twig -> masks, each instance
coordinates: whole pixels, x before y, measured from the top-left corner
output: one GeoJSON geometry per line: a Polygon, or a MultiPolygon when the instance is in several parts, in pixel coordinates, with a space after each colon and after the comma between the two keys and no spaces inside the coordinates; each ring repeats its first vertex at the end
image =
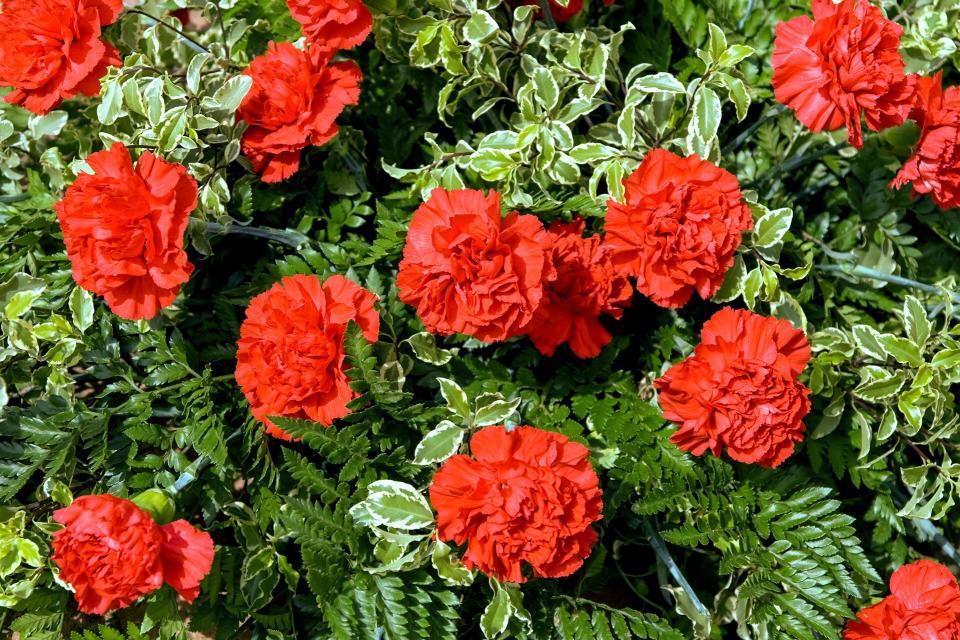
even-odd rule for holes
{"type": "Polygon", "coordinates": [[[784,112],[787,108],[783,105],[777,105],[766,112],[745,130],[734,139],[730,144],[723,148],[722,153],[727,154],[735,151],[760,127],[768,121],[784,112]]]}
{"type": "Polygon", "coordinates": [[[550,29],[556,29],[557,25],[549,5],[549,0],[539,0],[544,19],[550,29]]]}
{"type": "Polygon", "coordinates": [[[651,545],[659,561],[663,563],[680,588],[682,588],[687,595],[698,612],[704,615],[709,615],[709,611],[701,601],[692,587],[682,573],[670,554],[663,539],[648,519],[644,519],[644,529],[651,545]]]}
{"type": "MultiPolygon", "coordinates": [[[[920,518],[908,518],[921,535],[925,535],[940,547],[941,552],[955,564],[960,566],[960,557],[955,546],[948,540],[943,535],[933,522],[928,519],[920,518]]],[[[907,497],[902,493],[898,487],[890,483],[891,495],[898,509],[902,508],[908,501],[907,497]]]]}
{"type": "Polygon", "coordinates": [[[857,278],[877,280],[897,285],[908,287],[931,294],[940,294],[947,293],[955,304],[960,304],[960,295],[944,288],[923,283],[904,277],[886,273],[861,265],[832,265],[815,265],[816,270],[827,272],[840,273],[857,278]]]}
{"type": "Polygon", "coordinates": [[[283,230],[259,227],[249,227],[237,224],[227,225],[212,222],[208,222],[203,224],[205,232],[211,236],[222,235],[244,235],[271,240],[295,248],[299,248],[311,241],[308,237],[298,232],[290,230],[283,230]]]}
{"type": "Polygon", "coordinates": [[[180,29],[169,23],[163,21],[148,13],[139,9],[128,9],[132,13],[144,16],[152,24],[159,24],[171,30],[179,35],[188,47],[199,53],[211,53],[209,49],[192,38],[180,29]]]}
{"type": "Polygon", "coordinates": [[[215,7],[216,7],[219,26],[223,40],[224,50],[225,56],[228,61],[231,60],[231,51],[221,9],[218,3],[215,7]]]}

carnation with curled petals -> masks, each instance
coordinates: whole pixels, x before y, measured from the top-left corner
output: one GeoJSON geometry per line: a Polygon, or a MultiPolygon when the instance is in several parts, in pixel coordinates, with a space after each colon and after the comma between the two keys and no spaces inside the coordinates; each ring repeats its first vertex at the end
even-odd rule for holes
{"type": "Polygon", "coordinates": [[[139,598],[159,588],[165,583],[170,584],[183,597],[191,602],[198,596],[200,584],[211,568],[214,555],[214,546],[209,534],[198,530],[183,519],[159,527],[149,514],[130,501],[107,494],[79,497],[69,506],[54,513],[54,519],[65,527],[53,534],[53,560],[60,569],[60,578],[73,587],[80,612],[100,615],[130,605],[139,598]]]}
{"type": "Polygon", "coordinates": [[[114,23],[123,9],[122,0],[5,0],[0,7],[0,86],[11,86],[15,89],[4,97],[5,102],[22,106],[36,114],[44,115],[63,101],[78,94],[94,97],[100,93],[100,81],[109,66],[122,65],[117,49],[100,39],[102,27],[114,23]]]}
{"type": "Polygon", "coordinates": [[[910,183],[914,194],[930,194],[935,203],[943,209],[960,207],[960,87],[952,87],[942,90],[941,73],[931,78],[919,78],[917,96],[911,116],[921,127],[921,136],[912,154],[890,185],[896,189],[910,183]]]}
{"type": "Polygon", "coordinates": [[[637,278],[637,289],[662,307],[680,307],[687,303],[695,290],[706,300],[718,290],[741,242],[741,233],[753,227],[752,213],[745,203],[735,176],[696,155],[683,158],[663,149],[654,149],[648,152],[640,166],[625,181],[624,203],[608,200],[605,228],[605,241],[612,251],[612,258],[619,271],[637,278]]]}
{"type": "Polygon", "coordinates": [[[287,5],[293,18],[301,24],[305,35],[312,45],[331,52],[352,48],[362,43],[370,33],[373,24],[372,15],[361,0],[287,0],[287,5]]]}
{"type": "Polygon", "coordinates": [[[473,436],[470,445],[472,456],[458,455],[447,460],[434,477],[429,490],[431,501],[438,514],[438,538],[467,546],[463,564],[503,581],[524,583],[523,563],[528,563],[537,577],[563,577],[574,573],[589,555],[597,536],[591,525],[602,517],[602,501],[597,476],[589,462],[587,449],[562,435],[522,425],[508,432],[503,426],[483,428],[473,436]]]}
{"type": "Polygon", "coordinates": [[[301,151],[308,146],[322,146],[338,134],[336,119],[348,105],[357,105],[360,93],[361,71],[353,61],[330,63],[332,52],[313,46],[304,51],[289,43],[271,43],[265,55],[256,57],[244,73],[253,79],[253,84],[237,111],[237,118],[249,123],[241,141],[243,151],[264,182],[273,183],[285,180],[299,170],[301,151]]]}
{"type": "Polygon", "coordinates": [[[786,321],[758,315],[749,311],[723,308],[704,324],[701,334],[701,342],[690,357],[672,367],[655,383],[664,417],[680,426],[670,440],[682,449],[698,456],[709,450],[717,457],[724,448],[733,460],[775,468],[792,454],[796,443],[802,441],[805,427],[802,421],[810,409],[809,389],[797,379],[809,360],[812,351],[805,335],[786,321]]]}
{"type": "Polygon", "coordinates": [[[600,315],[606,314],[618,319],[622,316],[623,308],[629,305],[632,295],[632,288],[627,278],[615,271],[611,258],[611,250],[597,234],[583,238],[585,222],[577,216],[571,223],[554,222],[548,231],[550,241],[548,250],[555,276],[544,285],[544,296],[527,332],[539,351],[545,355],[552,356],[559,345],[567,341],[574,353],[581,358],[596,357],[612,337],[600,322],[600,315]]]}
{"type": "Polygon", "coordinates": [[[849,143],[860,149],[863,143],[861,116],[865,116],[870,129],[876,131],[902,124],[909,113],[913,97],[915,78],[907,75],[899,49],[902,27],[884,17],[881,10],[866,0],[844,0],[837,5],[831,0],[812,0],[813,19],[802,15],[778,25],[772,62],[774,70],[772,82],[777,100],[794,110],[799,121],[815,132],[835,130],[847,126],[849,143]]]}
{"type": "Polygon", "coordinates": [[[850,621],[843,635],[844,640],[957,640],[960,636],[960,589],[956,579],[946,567],[930,560],[924,559],[901,567],[891,576],[890,587],[891,594],[879,603],[859,612],[856,620],[850,621]]]}
{"type": "Polygon", "coordinates": [[[417,308],[417,313],[429,331],[444,335],[462,333],[486,342],[500,341],[521,334],[531,320],[543,295],[543,283],[549,274],[548,237],[536,216],[511,213],[502,219],[499,193],[492,191],[485,196],[479,191],[465,189],[450,191],[437,187],[415,213],[409,226],[404,253],[397,279],[400,300],[417,308]]]}
{"type": "Polygon", "coordinates": [[[317,277],[303,275],[287,277],[252,300],[247,310],[238,345],[236,378],[250,404],[253,415],[265,425],[268,433],[284,440],[292,439],[271,421],[271,416],[311,420],[327,426],[349,413],[347,405],[356,395],[344,370],[345,352],[343,346],[346,329],[350,321],[356,322],[369,342],[376,342],[379,332],[379,317],[374,307],[376,296],[338,274],[321,283],[317,277]]]}
{"type": "Polygon", "coordinates": [[[115,142],[110,149],[92,154],[85,159],[94,174],[81,173],[55,206],[76,283],[94,294],[102,295],[114,313],[126,319],[152,319],[163,308],[171,304],[193,271],[184,247],[184,236],[191,212],[197,207],[198,185],[182,165],[167,162],[149,152],[144,152],[134,166],[129,152],[123,144],[115,142]]]}

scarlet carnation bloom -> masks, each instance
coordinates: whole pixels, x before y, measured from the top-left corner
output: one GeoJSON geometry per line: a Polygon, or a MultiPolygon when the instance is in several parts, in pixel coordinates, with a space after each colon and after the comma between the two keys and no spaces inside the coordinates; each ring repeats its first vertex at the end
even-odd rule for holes
{"type": "Polygon", "coordinates": [[[655,381],[664,417],[680,426],[670,439],[681,449],[699,456],[708,450],[718,457],[723,447],[734,460],[774,468],[792,454],[796,443],[802,441],[805,428],[802,420],[810,410],[809,389],[797,380],[812,354],[806,336],[788,322],[728,307],[717,312],[701,329],[701,342],[690,357],[670,368],[663,377],[655,381]]]}
{"type": "Polygon", "coordinates": [[[305,36],[315,46],[331,52],[352,48],[362,43],[370,33],[373,22],[372,15],[361,0],[287,0],[287,5],[293,18],[302,25],[305,36]]]}
{"type": "Polygon", "coordinates": [[[238,109],[237,117],[249,124],[241,140],[243,151],[265,183],[280,182],[298,171],[301,152],[307,145],[320,146],[331,140],[338,132],[335,120],[347,106],[357,104],[360,92],[361,71],[353,61],[330,63],[331,52],[312,46],[305,51],[285,42],[279,44],[271,42],[265,55],[255,58],[244,73],[253,79],[253,85],[238,109]]]}
{"type": "Polygon", "coordinates": [[[417,313],[429,331],[443,335],[462,333],[486,342],[501,341],[520,334],[530,322],[543,295],[543,282],[549,275],[547,234],[537,217],[512,212],[502,219],[499,193],[492,191],[485,197],[482,192],[468,189],[449,191],[437,187],[415,213],[410,224],[397,279],[400,300],[417,308],[417,313]]]}
{"type": "Polygon", "coordinates": [[[53,534],[53,559],[60,569],[60,577],[74,588],[79,610],[85,613],[101,615],[111,610],[123,608],[167,583],[190,603],[198,596],[200,583],[210,571],[214,554],[214,543],[208,533],[196,529],[185,520],[178,520],[159,527],[149,514],[130,501],[106,494],[79,497],[69,506],[54,512],[54,519],[66,527],[53,534]]]}
{"type": "Polygon", "coordinates": [[[122,62],[116,49],[100,39],[102,27],[114,23],[123,9],[122,0],[5,0],[0,7],[0,86],[11,86],[15,89],[4,97],[6,102],[22,106],[36,114],[46,114],[63,100],[79,95],[96,96],[100,91],[100,80],[109,66],[119,66],[122,62]]]}
{"type": "Polygon", "coordinates": [[[859,612],[858,619],[850,622],[844,633],[844,640],[955,640],[960,637],[960,590],[956,579],[946,567],[929,560],[921,560],[901,567],[892,576],[890,582],[891,594],[879,603],[859,612]]]}
{"type": "Polygon", "coordinates": [[[943,209],[960,207],[960,88],[954,87],[943,90],[941,84],[941,75],[939,72],[934,78],[919,78],[917,96],[912,116],[922,128],[921,136],[912,155],[891,183],[892,187],[898,188],[911,183],[914,194],[930,194],[936,204],[943,209]]]}
{"type": "Polygon", "coordinates": [[[344,370],[344,337],[348,323],[355,320],[369,342],[376,342],[379,332],[379,317],[374,308],[375,295],[343,277],[335,274],[324,282],[313,276],[295,275],[286,278],[252,300],[241,328],[235,376],[251,406],[253,416],[266,425],[267,433],[285,440],[292,439],[271,421],[270,417],[285,417],[315,421],[327,426],[350,412],[346,405],[357,396],[349,386],[349,379],[344,370]]]}
{"type": "MultiPolygon", "coordinates": [[[[566,7],[561,6],[556,0],[550,0],[550,6],[551,14],[558,23],[567,22],[578,14],[583,9],[583,0],[570,0],[566,7]]],[[[528,5],[539,5],[539,0],[523,0],[519,4],[528,5]]],[[[605,5],[609,6],[613,4],[614,0],[603,0],[605,5]]]]}
{"type": "Polygon", "coordinates": [[[575,572],[589,555],[597,536],[591,525],[602,517],[602,501],[597,476],[590,464],[586,448],[562,435],[522,425],[508,432],[503,426],[483,428],[473,436],[470,445],[473,456],[457,455],[447,460],[434,477],[429,492],[431,501],[438,514],[438,538],[459,544],[468,543],[463,564],[503,581],[520,583],[526,580],[522,572],[522,562],[528,563],[538,577],[565,577],[575,572]]]}
{"type": "Polygon", "coordinates": [[[637,277],[637,289],[660,306],[677,308],[687,303],[695,290],[706,300],[719,289],[741,242],[741,233],[753,227],[752,213],[745,203],[736,176],[695,155],[683,158],[663,149],[654,149],[648,152],[640,166],[625,182],[625,202],[608,201],[605,227],[607,244],[612,248],[614,262],[622,273],[637,277]]]}
{"type": "Polygon", "coordinates": [[[804,15],[778,24],[772,63],[774,70],[772,82],[777,100],[795,110],[798,120],[815,132],[835,130],[847,126],[849,142],[860,149],[863,143],[861,115],[866,117],[868,127],[875,131],[902,124],[910,111],[914,89],[915,77],[905,75],[904,64],[899,50],[902,27],[884,17],[881,10],[865,0],[844,0],[837,5],[831,0],[812,0],[813,20],[804,15]]]}
{"type": "Polygon", "coordinates": [[[184,249],[184,235],[190,214],[197,206],[198,186],[182,165],[168,162],[146,151],[134,166],[129,152],[123,144],[115,142],[109,150],[94,153],[85,160],[94,174],[81,174],[67,190],[64,198],[55,205],[76,282],[87,291],[103,296],[113,312],[126,319],[150,319],[175,300],[182,284],[188,280],[193,268],[184,249]]]}
{"type": "Polygon", "coordinates": [[[543,355],[552,356],[559,345],[568,341],[574,353],[581,358],[596,357],[612,337],[600,322],[600,315],[606,314],[619,319],[632,298],[632,289],[626,277],[616,272],[612,263],[610,247],[603,244],[601,236],[582,237],[585,225],[580,217],[569,223],[556,222],[550,226],[548,250],[555,277],[544,285],[544,296],[527,333],[543,355]]]}

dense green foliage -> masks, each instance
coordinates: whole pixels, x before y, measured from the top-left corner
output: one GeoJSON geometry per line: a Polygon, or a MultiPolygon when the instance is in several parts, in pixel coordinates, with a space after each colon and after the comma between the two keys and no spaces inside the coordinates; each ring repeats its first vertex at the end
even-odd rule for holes
{"type": "MultiPolygon", "coordinates": [[[[177,5],[203,10],[211,25],[188,40],[132,11],[106,32],[126,59],[105,78],[101,98],[71,100],[43,118],[0,103],[0,636],[24,638],[188,638],[193,631],[215,638],[651,638],[839,638],[845,619],[883,593],[891,570],[920,555],[960,566],[952,543],[960,532],[960,424],[954,392],[960,376],[959,214],[886,187],[918,135],[913,124],[869,136],[862,152],[845,145],[845,131],[812,135],[772,98],[770,57],[776,22],[808,11],[798,0],[619,0],[610,8],[595,0],[572,22],[552,30],[529,7],[512,10],[499,0],[368,0],[377,22],[366,45],[348,54],[365,72],[360,105],[343,112],[339,137],[305,153],[299,174],[271,187],[248,171],[232,116],[248,85],[237,73],[272,40],[296,40],[300,32],[282,0],[149,1],[141,9],[157,17],[177,5]],[[669,312],[637,296],[600,357],[583,362],[564,349],[546,359],[525,339],[492,346],[461,337],[434,339],[397,296],[395,277],[410,215],[434,186],[498,189],[509,206],[549,221],[581,213],[592,230],[602,231],[604,204],[651,147],[705,155],[738,176],[757,220],[718,296],[669,312]],[[509,586],[465,570],[456,550],[432,538],[433,514],[422,494],[441,459],[458,447],[466,429],[508,421],[563,433],[589,447],[605,494],[599,541],[585,567],[570,578],[509,586]],[[815,355],[805,375],[813,400],[806,440],[781,469],[768,470],[678,451],[657,406],[652,381],[697,344],[700,325],[722,302],[789,319],[809,334],[815,355]],[[200,185],[200,203],[188,231],[196,271],[176,304],[151,322],[126,322],[73,283],[53,205],[90,153],[115,140],[147,147],[188,166],[200,185]],[[356,330],[347,337],[355,410],[330,429],[289,421],[280,425],[300,442],[271,440],[251,415],[233,376],[239,325],[249,299],[287,274],[344,274],[380,296],[381,340],[370,346],[356,330]],[[167,587],[106,619],[80,615],[50,562],[51,512],[81,493],[132,495],[154,486],[168,491],[182,516],[212,533],[218,553],[198,599],[188,607],[167,587]],[[423,519],[418,526],[393,527],[371,513],[388,497],[423,519]]],[[[956,84],[959,11],[950,0],[883,1],[885,12],[905,26],[904,52],[913,70],[940,70],[956,84]]]]}

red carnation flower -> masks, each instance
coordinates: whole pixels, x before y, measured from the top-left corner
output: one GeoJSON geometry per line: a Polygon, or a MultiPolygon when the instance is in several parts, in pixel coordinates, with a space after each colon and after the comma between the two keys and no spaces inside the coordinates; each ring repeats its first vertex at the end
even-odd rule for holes
{"type": "Polygon", "coordinates": [[[706,300],[721,287],[726,272],[733,263],[735,252],[741,241],[741,232],[752,229],[753,221],[749,207],[745,205],[736,176],[695,155],[683,158],[663,149],[649,151],[640,166],[625,182],[625,203],[608,200],[605,229],[607,243],[612,248],[614,262],[622,272],[637,278],[637,289],[658,305],[666,307],[680,307],[686,304],[695,290],[706,300]]]}
{"type": "Polygon", "coordinates": [[[468,543],[463,563],[470,569],[475,567],[501,581],[525,582],[521,564],[526,561],[538,577],[565,577],[575,572],[589,555],[597,536],[591,525],[602,517],[602,501],[597,476],[590,464],[586,448],[563,435],[523,426],[508,431],[499,426],[483,428],[473,436],[470,445],[473,456],[457,455],[447,460],[434,476],[429,491],[431,501],[438,514],[438,538],[459,544],[468,543]]]}
{"type": "Polygon", "coordinates": [[[905,75],[903,61],[899,49],[902,27],[884,17],[880,9],[864,0],[844,0],[837,5],[831,0],[812,0],[813,20],[804,15],[778,24],[772,63],[774,70],[772,82],[777,100],[795,110],[798,120],[814,132],[831,131],[847,126],[849,142],[859,149],[863,144],[861,114],[865,115],[868,127],[875,131],[902,124],[909,113],[914,89],[914,77],[905,75]]]}
{"type": "Polygon", "coordinates": [[[544,285],[544,295],[528,331],[530,337],[539,351],[545,355],[552,356],[559,345],[568,341],[574,353],[581,358],[596,357],[612,337],[600,322],[600,315],[606,314],[619,319],[632,296],[632,289],[626,277],[617,273],[613,266],[610,247],[603,244],[599,235],[582,238],[585,222],[579,217],[570,223],[554,222],[548,232],[550,240],[547,248],[556,276],[544,285]]]}
{"type": "MultiPolygon", "coordinates": [[[[570,0],[566,7],[561,6],[556,0],[550,0],[550,11],[556,22],[561,23],[569,21],[581,11],[583,7],[583,0],[570,0]]],[[[520,5],[540,5],[539,0],[521,0],[520,5]]],[[[604,4],[608,6],[612,5],[615,0],[603,0],[604,4]]]]}
{"type": "Polygon", "coordinates": [[[859,612],[857,620],[849,622],[843,636],[845,640],[955,640],[960,637],[960,590],[956,579],[946,567],[929,560],[921,560],[899,568],[890,579],[890,595],[880,602],[859,612]]]}
{"type": "Polygon", "coordinates": [[[335,121],[346,106],[357,104],[360,92],[361,71],[353,61],[330,63],[331,53],[315,46],[303,51],[288,43],[271,43],[265,55],[255,58],[244,73],[253,78],[253,85],[238,109],[237,117],[249,124],[241,140],[243,150],[264,182],[272,183],[281,181],[298,172],[301,150],[310,145],[321,146],[337,135],[338,131],[335,121]]]}
{"type": "Polygon", "coordinates": [[[253,416],[266,425],[267,433],[285,440],[292,439],[269,419],[276,416],[311,420],[327,426],[350,412],[346,405],[357,396],[349,386],[349,379],[344,370],[345,353],[343,345],[346,328],[351,319],[357,323],[368,341],[376,342],[379,332],[379,317],[374,308],[375,295],[338,274],[321,283],[317,277],[296,275],[286,278],[252,300],[241,328],[237,358],[236,379],[250,404],[253,416]]]}
{"type": "Polygon", "coordinates": [[[913,153],[892,182],[890,186],[897,188],[910,183],[914,194],[930,194],[936,204],[945,209],[960,207],[960,87],[951,87],[943,91],[941,84],[941,73],[934,77],[918,79],[917,99],[911,117],[916,119],[922,130],[920,139],[913,153]]]}
{"type": "Polygon", "coordinates": [[[92,495],[79,497],[69,506],[54,513],[54,519],[66,527],[53,534],[53,559],[60,569],[60,578],[73,587],[80,612],[100,615],[115,609],[123,608],[167,583],[190,603],[198,596],[200,583],[210,571],[214,554],[214,543],[208,533],[196,529],[185,520],[178,520],[159,527],[149,514],[130,501],[109,495],[92,495]]]}
{"type": "Polygon", "coordinates": [[[168,162],[146,151],[134,166],[129,152],[123,144],[115,142],[110,149],[92,154],[86,160],[94,174],[81,174],[67,190],[64,198],[55,205],[76,282],[87,291],[103,296],[113,312],[126,319],[150,319],[175,300],[182,284],[188,280],[193,268],[184,249],[184,235],[190,214],[197,206],[198,186],[182,165],[168,162]]]}
{"type": "Polygon", "coordinates": [[[361,0],[287,0],[287,5],[293,18],[302,25],[306,38],[315,46],[331,52],[352,48],[362,43],[370,33],[373,24],[372,15],[361,0]]]}
{"type": "Polygon", "coordinates": [[[102,27],[114,23],[123,9],[122,0],[5,0],[0,7],[0,86],[11,86],[15,89],[4,97],[6,102],[19,105],[37,114],[46,114],[62,101],[78,94],[94,97],[100,93],[100,81],[109,66],[120,66],[122,62],[116,49],[100,39],[102,27]]]}
{"type": "Polygon", "coordinates": [[[792,454],[796,443],[802,441],[805,429],[802,419],[810,411],[809,389],[797,380],[810,359],[811,348],[803,332],[795,328],[787,321],[758,315],[749,311],[723,308],[704,324],[701,333],[701,342],[690,357],[670,368],[663,377],[655,381],[664,417],[680,426],[670,439],[681,449],[699,456],[709,449],[717,457],[723,447],[734,460],[775,468],[792,454]]]}
{"type": "Polygon", "coordinates": [[[401,301],[414,306],[429,331],[445,335],[461,332],[486,342],[500,341],[520,334],[531,320],[543,295],[543,282],[549,273],[547,258],[547,233],[536,216],[511,213],[501,219],[500,194],[492,190],[486,197],[481,192],[467,189],[450,191],[437,187],[415,213],[410,224],[397,281],[401,301]]]}

